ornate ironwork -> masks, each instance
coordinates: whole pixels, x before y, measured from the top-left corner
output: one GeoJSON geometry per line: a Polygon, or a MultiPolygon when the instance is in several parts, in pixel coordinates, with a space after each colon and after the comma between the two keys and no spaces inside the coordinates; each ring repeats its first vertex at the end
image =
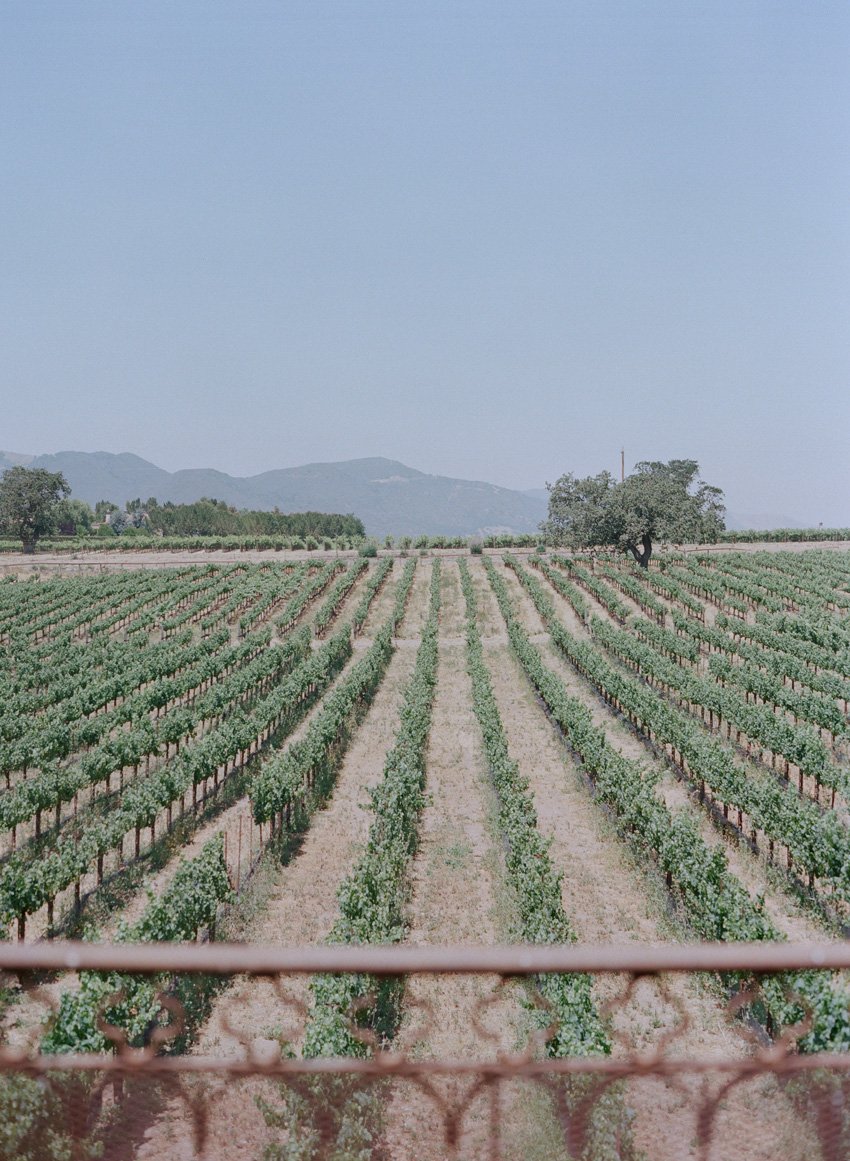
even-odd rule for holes
{"type": "Polygon", "coordinates": [[[524,1156],[620,1159],[810,1157],[844,1161],[850,1156],[850,1052],[803,1053],[799,1043],[811,1028],[810,1014],[775,1035],[759,1014],[760,981],[779,972],[793,989],[794,973],[815,969],[836,974],[850,967],[850,944],[563,947],[264,947],[236,945],[109,945],[45,943],[0,944],[0,978],[4,1001],[0,1031],[0,1119],[13,1117],[7,1137],[0,1136],[0,1161],[7,1147],[29,1157],[288,1158],[509,1158],[524,1156]],[[315,973],[356,973],[376,978],[422,977],[429,990],[408,988],[400,1034],[384,1042],[351,1010],[348,1023],[363,1055],[303,1057],[299,1051],[312,1010],[306,979],[315,973]],[[111,1050],[46,1054],[40,1044],[64,990],[79,987],[80,972],[116,972],[118,978],[156,977],[161,1009],[140,1043],[130,1043],[125,1029],[106,1019],[126,995],[108,994],[102,1001],[97,1023],[111,1050]],[[593,974],[599,1007],[611,1039],[611,1054],[554,1058],[547,1053],[554,1017],[536,982],[546,972],[593,974]],[[246,1018],[253,981],[264,989],[264,1011],[273,1021],[261,1036],[246,1018]],[[186,1010],[187,979],[207,982],[206,1001],[186,1010]],[[457,976],[472,977],[475,986],[450,991],[457,976]],[[434,1048],[452,1042],[464,1046],[450,1055],[434,1048]],[[444,1030],[450,1006],[454,1032],[444,1030]]]}

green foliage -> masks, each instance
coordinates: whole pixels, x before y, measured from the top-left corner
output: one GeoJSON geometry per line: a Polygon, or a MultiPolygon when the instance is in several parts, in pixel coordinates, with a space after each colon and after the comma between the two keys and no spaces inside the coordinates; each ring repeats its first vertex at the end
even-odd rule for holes
{"type": "Polygon", "coordinates": [[[38,774],[17,782],[0,800],[0,825],[11,827],[27,821],[37,813],[70,801],[83,789],[107,783],[116,771],[137,764],[167,746],[192,737],[205,719],[214,716],[249,690],[256,693],[304,660],[309,652],[309,632],[294,634],[282,647],[268,648],[269,633],[267,629],[242,644],[220,648],[230,637],[225,631],[203,643],[179,646],[164,642],[88,691],[78,691],[52,713],[43,712],[32,725],[19,716],[32,699],[13,697],[0,718],[0,772],[6,773],[27,764],[40,767],[38,774]],[[192,707],[178,704],[153,720],[149,715],[152,709],[161,710],[213,676],[219,678],[215,688],[195,697],[192,707]],[[87,718],[86,710],[93,705],[101,707],[114,698],[115,707],[87,718]],[[88,751],[67,766],[58,763],[83,746],[88,751]],[[168,671],[182,670],[178,677],[168,671]]]}
{"type": "Polygon", "coordinates": [[[389,623],[381,629],[367,653],[357,663],[338,686],[327,695],[303,738],[266,762],[252,784],[251,795],[254,816],[257,822],[267,821],[289,808],[295,818],[304,818],[328,793],[351,736],[376,693],[393,653],[390,627],[389,623]]]}
{"type": "Polygon", "coordinates": [[[0,475],[0,531],[6,535],[20,539],[25,552],[33,552],[38,539],[54,529],[57,509],[61,499],[70,493],[70,487],[61,473],[51,473],[43,469],[32,469],[20,466],[13,466],[0,475]]]}
{"type": "Polygon", "coordinates": [[[654,617],[663,625],[666,612],[665,606],[647,588],[640,579],[625,568],[614,569],[611,565],[603,564],[601,568],[601,572],[609,582],[632,598],[649,615],[654,617]]]}
{"type": "MultiPolygon", "coordinates": [[[[576,561],[555,556],[555,561],[565,567],[571,577],[579,581],[584,588],[598,599],[617,621],[624,623],[629,616],[630,610],[617,596],[610,586],[576,561]]],[[[551,577],[551,571],[545,570],[547,576],[551,577]]],[[[567,596],[567,591],[562,589],[563,594],[567,596]]]]}
{"type": "Polygon", "coordinates": [[[310,603],[320,595],[332,580],[334,576],[344,569],[345,565],[341,560],[327,562],[314,576],[309,579],[306,585],[291,598],[280,615],[275,618],[275,623],[281,633],[286,633],[291,629],[310,603]]]}
{"type": "MultiPolygon", "coordinates": [[[[460,560],[461,583],[467,606],[467,636],[468,668],[472,682],[474,709],[482,730],[488,763],[498,796],[500,828],[506,845],[506,862],[509,880],[514,890],[521,919],[521,937],[528,942],[544,944],[574,942],[577,937],[561,904],[561,877],[549,858],[548,845],[537,830],[537,818],[528,784],[511,758],[486,665],[476,622],[476,599],[466,563],[460,560]]],[[[553,1056],[581,1056],[595,1052],[610,1052],[610,1045],[591,996],[592,978],[588,975],[544,974],[534,981],[552,1009],[539,1015],[542,1028],[554,1020],[557,1030],[547,1042],[547,1052],[553,1056]]]]}
{"type": "Polygon", "coordinates": [[[88,535],[91,531],[95,517],[92,509],[85,501],[74,498],[66,498],[58,501],[54,513],[54,523],[58,532],[63,535],[88,535]]]}
{"type": "MultiPolygon", "coordinates": [[[[401,941],[405,930],[404,912],[408,896],[408,867],[417,845],[418,820],[424,801],[424,759],[436,682],[438,653],[437,636],[440,601],[440,562],[435,560],[432,573],[429,616],[422,635],[413,674],[405,692],[395,744],[386,759],[382,780],[371,793],[373,818],[364,855],[339,890],[340,916],[331,933],[331,942],[356,943],[385,943],[401,941]]],[[[399,1020],[402,986],[398,980],[375,980],[359,975],[337,976],[321,975],[312,982],[314,1001],[305,1041],[305,1056],[365,1055],[369,1049],[349,1028],[349,1016],[357,1002],[364,1004],[356,1018],[383,1039],[391,1038],[399,1020]]]]}
{"type": "MultiPolygon", "coordinates": [[[[729,869],[721,846],[710,850],[701,838],[695,822],[685,814],[673,815],[658,796],[642,768],[612,748],[585,706],[567,693],[557,676],[548,670],[516,619],[506,585],[488,560],[484,563],[507,625],[511,644],[528,675],[593,780],[598,797],[614,811],[624,834],[641,853],[654,859],[666,875],[690,925],[700,938],[720,940],[776,940],[782,937],[767,917],[761,897],[754,901],[729,869]]],[[[647,736],[673,744],[673,750],[687,754],[690,767],[701,778],[724,777],[729,767],[728,757],[708,738],[700,738],[696,727],[682,720],[678,711],[659,700],[658,695],[610,667],[594,648],[574,639],[557,619],[552,602],[535,578],[510,558],[507,562],[527,589],[558,647],[615,707],[629,712],[639,724],[651,725],[647,736]],[[675,736],[665,734],[665,722],[678,730],[675,736]],[[709,757],[700,765],[700,753],[709,757]]],[[[850,1045],[850,1020],[847,996],[832,987],[831,981],[814,971],[774,976],[764,980],[756,1015],[779,1029],[799,1023],[807,1010],[812,1015],[812,1029],[798,1042],[802,1051],[832,1050],[845,1051],[850,1045]]],[[[813,844],[819,859],[827,861],[835,855],[835,845],[820,838],[813,844]]],[[[812,839],[805,826],[798,833],[801,844],[812,839]]],[[[825,824],[832,838],[845,843],[830,823],[825,824]]],[[[846,856],[838,856],[846,867],[846,856]]]]}
{"type": "MultiPolygon", "coordinates": [[[[847,899],[846,867],[850,864],[850,835],[834,813],[821,811],[813,801],[801,798],[794,789],[771,778],[755,779],[736,759],[734,754],[718,740],[707,736],[686,712],[659,696],[636,678],[629,678],[607,665],[595,652],[556,629],[552,633],[560,647],[646,730],[680,754],[696,778],[704,782],[719,801],[746,812],[754,824],[767,835],[782,842],[802,871],[831,882],[835,891],[847,899]]],[[[689,673],[628,633],[618,631],[595,618],[590,623],[595,640],[637,668],[649,680],[679,693],[683,703],[699,706],[726,719],[776,753],[785,754],[804,771],[826,785],[846,790],[847,774],[830,760],[827,748],[808,726],[794,726],[770,707],[746,703],[734,690],[689,673]]]]}
{"type": "Polygon", "coordinates": [[[365,588],[352,617],[352,622],[355,634],[361,631],[373,601],[381,590],[392,571],[393,561],[390,556],[381,560],[366,582],[365,588]]]}
{"type": "Polygon", "coordinates": [[[417,560],[408,560],[405,564],[402,575],[397,585],[392,617],[393,634],[395,634],[402,623],[410,596],[417,560]]]}
{"type": "Polygon", "coordinates": [[[733,543],[744,543],[767,542],[778,543],[787,542],[850,541],[850,528],[830,528],[818,527],[809,529],[789,528],[762,530],[727,530],[720,534],[719,539],[724,542],[733,543]]]}
{"type": "Polygon", "coordinates": [[[365,530],[362,521],[353,515],[314,512],[286,513],[275,511],[238,510],[222,501],[206,498],[190,504],[158,503],[154,497],[144,501],[136,501],[145,526],[152,532],[168,536],[225,536],[296,537],[302,540],[309,537],[312,542],[308,547],[317,548],[317,537],[364,536],[365,530]]]}
{"type": "Polygon", "coordinates": [[[614,547],[631,554],[644,568],[648,564],[654,541],[663,540],[674,543],[715,541],[723,528],[722,492],[698,479],[698,464],[691,460],[672,460],[667,463],[645,462],[637,464],[635,473],[618,484],[608,472],[579,479],[568,473],[550,486],[549,515],[542,528],[555,544],[566,544],[574,548],[614,547]]]}
{"type": "Polygon", "coordinates": [[[537,543],[539,538],[539,534],[501,534],[491,535],[484,538],[484,547],[494,549],[525,548],[533,548],[537,543]]]}
{"type": "MultiPolygon", "coordinates": [[[[15,852],[0,869],[0,915],[8,922],[16,916],[32,914],[85,873],[100,855],[118,847],[131,829],[152,825],[159,812],[240,755],[244,757],[263,734],[291,730],[345,664],[352,651],[350,628],[345,626],[319,649],[306,656],[287,676],[273,684],[270,691],[258,699],[248,714],[233,708],[234,688],[221,681],[195,702],[195,711],[202,719],[227,712],[226,718],[185,749],[166,766],[126,788],[117,807],[102,818],[94,818],[75,833],[65,833],[45,852],[22,850],[15,852]]],[[[250,673],[243,672],[232,675],[234,682],[254,685],[250,673]]],[[[271,654],[273,671],[276,663],[270,650],[257,663],[266,664],[271,654]]]]}
{"type": "Polygon", "coordinates": [[[302,1081],[297,1088],[283,1083],[279,1086],[280,1103],[276,1105],[260,1097],[258,1103],[268,1126],[279,1131],[279,1138],[266,1146],[262,1155],[263,1161],[376,1161],[383,1156],[379,1145],[382,1082],[343,1076],[322,1076],[302,1081]]]}
{"type": "Polygon", "coordinates": [[[329,591],[315,618],[315,629],[318,636],[322,636],[338,616],[344,600],[368,565],[367,561],[361,558],[355,560],[346,572],[338,578],[329,591]]]}
{"type": "MultiPolygon", "coordinates": [[[[162,1008],[159,993],[166,983],[164,978],[108,973],[82,972],[78,991],[62,993],[58,1012],[42,1042],[42,1051],[48,1054],[75,1052],[107,1052],[111,1044],[99,1026],[100,1019],[122,1030],[129,1044],[139,1046],[148,1042],[151,1032],[161,1024],[162,1008]]],[[[230,901],[232,894],[224,859],[223,836],[219,835],[207,843],[196,859],[181,862],[168,889],[158,899],[151,894],[147,908],[135,927],[121,929],[118,939],[123,942],[152,942],[194,940],[199,931],[214,924],[219,903],[230,901]]]]}
{"type": "MultiPolygon", "coordinates": [[[[588,619],[590,612],[590,608],[584,596],[577,587],[538,555],[530,557],[530,563],[545,575],[556,590],[567,598],[575,611],[582,620],[588,619]]],[[[556,556],[555,560],[562,560],[556,556]]]]}
{"type": "Polygon", "coordinates": [[[87,1133],[87,1120],[94,1082],[89,1077],[52,1073],[44,1080],[8,1072],[0,1076],[0,1161],[90,1161],[103,1156],[102,1146],[87,1133]]]}

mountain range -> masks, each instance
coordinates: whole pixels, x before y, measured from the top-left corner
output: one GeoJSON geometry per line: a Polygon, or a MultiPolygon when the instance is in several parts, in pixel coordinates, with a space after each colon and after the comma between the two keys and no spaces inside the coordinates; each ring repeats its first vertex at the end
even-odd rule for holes
{"type": "MultiPolygon", "coordinates": [[[[190,503],[204,496],[221,500],[236,507],[262,510],[350,512],[362,518],[369,535],[378,537],[422,534],[456,536],[535,532],[548,511],[548,492],[542,488],[517,491],[484,482],[464,480],[424,473],[394,460],[375,457],[273,470],[248,477],[235,477],[214,469],[187,469],[171,473],[131,453],[86,453],[70,451],[38,456],[0,451],[0,473],[15,464],[63,472],[75,496],[93,505],[102,498],[122,506],[131,499],[155,497],[161,502],[190,503]]],[[[752,514],[726,513],[726,524],[729,529],[762,529],[806,527],[799,519],[770,513],[752,514]]]]}
{"type": "Polygon", "coordinates": [[[424,534],[454,536],[533,532],[546,515],[547,505],[541,497],[485,483],[427,474],[393,460],[377,457],[330,463],[316,463],[264,472],[250,477],[235,477],[214,469],[191,469],[168,472],[134,454],[64,452],[36,457],[0,451],[0,471],[17,464],[64,473],[74,496],[93,505],[101,498],[122,506],[134,498],[189,503],[206,496],[243,509],[353,513],[363,520],[368,534],[376,537],[424,534]]]}

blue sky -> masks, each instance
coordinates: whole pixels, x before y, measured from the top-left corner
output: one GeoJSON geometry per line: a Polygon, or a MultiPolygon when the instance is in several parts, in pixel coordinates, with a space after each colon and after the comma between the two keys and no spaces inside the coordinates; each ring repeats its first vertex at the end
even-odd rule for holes
{"type": "Polygon", "coordinates": [[[568,470],[584,475],[641,459],[695,458],[734,510],[850,525],[850,131],[850,7],[840,2],[434,2],[343,0],[242,2],[0,1],[0,404],[0,448],[37,453],[67,449],[133,451],[167,468],[214,466],[240,475],[312,461],[385,454],[423,470],[534,488],[568,470]]]}

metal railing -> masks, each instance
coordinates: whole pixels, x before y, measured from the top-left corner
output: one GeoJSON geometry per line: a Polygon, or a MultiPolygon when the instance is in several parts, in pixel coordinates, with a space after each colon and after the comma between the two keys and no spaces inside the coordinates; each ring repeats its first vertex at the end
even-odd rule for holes
{"type": "Polygon", "coordinates": [[[850,1157],[850,1052],[803,1053],[798,1044],[811,1026],[808,1018],[772,1037],[757,1016],[762,977],[816,970],[834,974],[850,968],[850,944],[419,947],[322,946],[289,948],[218,944],[146,945],[44,942],[0,945],[0,982],[5,990],[0,1051],[0,1115],[33,1116],[31,1157],[270,1158],[467,1158],[560,1157],[586,1161],[682,1158],[810,1157],[833,1161],[850,1157]],[[40,1041],[65,991],[79,987],[80,972],[117,973],[117,978],[154,977],[163,1009],[136,1047],[121,1026],[98,1017],[109,1051],[45,1054],[40,1041]],[[381,1042],[352,1011],[349,1023],[363,1051],[350,1057],[302,1056],[298,1050],[311,1014],[309,980],[316,972],[406,979],[402,1026],[396,1038],[381,1042]],[[536,981],[547,973],[590,973],[613,1046],[609,1054],[553,1058],[546,1050],[555,1030],[536,981]],[[186,999],[188,980],[205,981],[204,1003],[186,999]],[[264,997],[258,1025],[256,992],[264,997]]]}

